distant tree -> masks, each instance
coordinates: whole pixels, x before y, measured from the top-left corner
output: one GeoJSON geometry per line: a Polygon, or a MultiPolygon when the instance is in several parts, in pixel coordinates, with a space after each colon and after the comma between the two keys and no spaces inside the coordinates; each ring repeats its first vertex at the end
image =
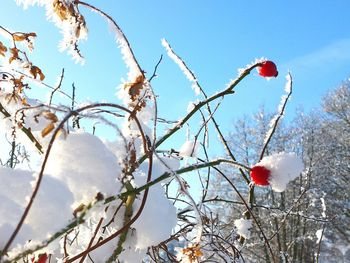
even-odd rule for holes
{"type": "MultiPolygon", "coordinates": [[[[345,256],[345,251],[340,252],[338,247],[345,247],[350,243],[349,236],[349,186],[350,112],[350,101],[349,82],[345,82],[343,85],[326,95],[323,100],[322,107],[307,114],[299,112],[293,122],[281,124],[275,134],[268,147],[267,152],[293,151],[302,156],[305,167],[304,173],[297,179],[290,183],[290,187],[281,193],[276,193],[270,189],[256,189],[254,197],[253,209],[258,215],[259,221],[266,235],[270,237],[270,243],[274,251],[280,251],[277,261],[296,262],[329,262],[330,258],[336,262],[341,262],[345,256]]],[[[258,161],[259,155],[272,114],[267,114],[262,107],[252,118],[246,116],[234,122],[234,128],[229,137],[229,145],[238,161],[246,165],[251,166],[258,161]]],[[[226,214],[217,217],[218,225],[227,234],[234,229],[234,220],[241,217],[243,206],[238,195],[232,191],[232,185],[223,183],[219,173],[210,188],[211,206],[217,215],[222,214],[223,206],[226,214]]],[[[271,262],[266,247],[261,245],[260,231],[255,227],[246,247],[241,251],[243,258],[248,262],[271,262]]],[[[226,167],[225,172],[242,194],[249,195],[239,172],[226,167]]]]}

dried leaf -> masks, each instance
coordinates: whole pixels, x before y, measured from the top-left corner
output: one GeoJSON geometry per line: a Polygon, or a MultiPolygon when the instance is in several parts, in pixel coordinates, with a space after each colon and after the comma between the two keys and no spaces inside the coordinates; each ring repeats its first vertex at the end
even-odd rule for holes
{"type": "Polygon", "coordinates": [[[0,55],[5,56],[5,51],[6,53],[7,49],[0,40],[0,55]]]}
{"type": "Polygon", "coordinates": [[[55,0],[53,3],[53,7],[55,12],[62,21],[65,20],[67,20],[69,15],[69,11],[66,5],[60,0],[55,0]]]}
{"type": "Polygon", "coordinates": [[[12,35],[15,42],[16,41],[21,41],[28,40],[29,42],[29,37],[35,37],[37,36],[36,33],[32,32],[31,33],[27,33],[17,32],[12,35]]]}
{"type": "Polygon", "coordinates": [[[201,257],[203,254],[200,249],[200,247],[198,243],[197,245],[191,246],[188,247],[183,249],[182,252],[185,255],[187,255],[191,263],[192,262],[197,261],[199,257],[201,257]]]}
{"type": "Polygon", "coordinates": [[[6,103],[10,103],[13,100],[16,104],[19,101],[23,100],[22,99],[15,91],[11,93],[5,95],[5,100],[8,102],[6,103]]]}
{"type": "Polygon", "coordinates": [[[62,135],[64,139],[66,139],[68,135],[67,131],[65,129],[61,128],[62,129],[59,129],[55,137],[56,138],[60,137],[62,135]]]}
{"type": "Polygon", "coordinates": [[[23,92],[24,87],[27,87],[27,84],[23,84],[22,79],[23,81],[24,76],[22,76],[24,75],[20,76],[20,78],[16,79],[18,78],[13,78],[12,80],[13,84],[16,88],[16,90],[19,94],[23,92]]]}
{"type": "Polygon", "coordinates": [[[30,106],[27,102],[26,98],[22,98],[22,100],[21,101],[24,106],[30,106]]]}
{"type": "Polygon", "coordinates": [[[81,203],[78,207],[74,209],[73,214],[75,218],[77,217],[78,213],[82,212],[84,211],[86,207],[85,204],[81,203]]]}
{"type": "Polygon", "coordinates": [[[30,73],[33,77],[35,80],[38,74],[39,76],[41,81],[43,81],[45,77],[46,76],[42,73],[41,69],[36,66],[31,66],[30,69],[30,73]]]}
{"type": "Polygon", "coordinates": [[[132,101],[135,101],[140,94],[141,90],[143,89],[144,81],[145,79],[143,75],[139,75],[135,80],[134,82],[125,84],[124,88],[127,89],[128,89],[128,94],[129,94],[132,101]]]}
{"type": "Polygon", "coordinates": [[[48,135],[55,127],[53,123],[51,123],[47,125],[41,132],[42,137],[44,137],[48,135]]]}
{"type": "Polygon", "coordinates": [[[46,112],[43,112],[44,117],[49,120],[53,123],[56,123],[58,120],[57,116],[53,113],[49,111],[44,111],[46,112]]]}
{"type": "Polygon", "coordinates": [[[11,56],[9,59],[9,63],[12,63],[12,61],[19,58],[18,54],[19,52],[19,51],[15,46],[14,48],[10,48],[11,56]]]}

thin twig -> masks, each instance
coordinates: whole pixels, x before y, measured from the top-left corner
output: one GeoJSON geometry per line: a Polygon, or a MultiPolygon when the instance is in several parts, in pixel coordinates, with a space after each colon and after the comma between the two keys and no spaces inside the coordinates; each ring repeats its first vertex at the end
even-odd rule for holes
{"type": "Polygon", "coordinates": [[[62,83],[64,76],[64,69],[63,67],[62,72],[60,78],[60,80],[56,88],[54,88],[50,95],[49,104],[50,105],[51,105],[54,93],[58,90],[59,90],[62,84],[62,83]]]}

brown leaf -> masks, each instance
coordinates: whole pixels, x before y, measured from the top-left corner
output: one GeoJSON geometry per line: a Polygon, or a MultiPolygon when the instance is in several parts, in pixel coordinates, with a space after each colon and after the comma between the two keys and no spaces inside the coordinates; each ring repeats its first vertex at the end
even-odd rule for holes
{"type": "Polygon", "coordinates": [[[21,101],[24,106],[30,106],[27,102],[26,98],[22,98],[22,100],[21,101]]]}
{"type": "Polygon", "coordinates": [[[53,3],[53,7],[55,12],[62,21],[68,19],[69,12],[65,4],[60,0],[55,0],[53,3]]]}
{"type": "Polygon", "coordinates": [[[46,76],[42,73],[41,69],[36,66],[31,66],[30,71],[30,73],[33,77],[35,80],[37,77],[38,74],[39,76],[41,81],[43,81],[45,77],[46,76]]]}
{"type": "Polygon", "coordinates": [[[24,77],[23,75],[21,76],[19,77],[21,78],[14,78],[12,79],[13,83],[14,87],[15,86],[18,93],[22,93],[24,88],[25,87],[26,87],[25,83],[24,85],[22,81],[24,77]]]}
{"type": "Polygon", "coordinates": [[[129,90],[128,91],[128,92],[132,101],[135,101],[140,94],[141,90],[143,89],[144,81],[145,79],[143,75],[139,75],[135,80],[134,82],[125,84],[124,88],[129,90]]]}
{"type": "Polygon", "coordinates": [[[19,58],[18,54],[19,52],[19,51],[15,46],[14,48],[10,48],[11,56],[9,59],[9,63],[12,63],[12,61],[19,58]]]}
{"type": "Polygon", "coordinates": [[[41,132],[42,137],[44,137],[48,135],[55,127],[53,123],[51,123],[47,125],[41,132]]]}
{"type": "Polygon", "coordinates": [[[16,93],[18,92],[13,91],[15,92],[10,93],[5,95],[5,100],[8,102],[6,103],[10,103],[13,100],[16,104],[19,100],[20,101],[23,99],[16,93]]]}
{"type": "Polygon", "coordinates": [[[56,123],[58,120],[57,116],[53,113],[49,111],[44,111],[46,112],[43,112],[44,117],[49,120],[53,123],[56,123]]]}
{"type": "Polygon", "coordinates": [[[188,247],[183,249],[182,252],[185,255],[187,255],[190,261],[190,262],[197,261],[203,254],[200,249],[200,247],[198,243],[197,245],[191,246],[188,247]]]}
{"type": "Polygon", "coordinates": [[[5,56],[5,51],[6,53],[7,49],[0,40],[0,55],[5,56]]]}
{"type": "Polygon", "coordinates": [[[16,41],[21,41],[28,40],[29,42],[29,37],[35,37],[37,36],[36,33],[32,32],[28,33],[17,32],[12,35],[15,42],[16,41]]]}

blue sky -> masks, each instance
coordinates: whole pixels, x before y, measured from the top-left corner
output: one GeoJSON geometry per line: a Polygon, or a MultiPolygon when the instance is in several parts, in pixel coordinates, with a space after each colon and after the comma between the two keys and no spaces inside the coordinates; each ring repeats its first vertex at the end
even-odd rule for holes
{"type": "MultiPolygon", "coordinates": [[[[204,89],[210,94],[222,90],[229,81],[237,76],[237,69],[243,67],[258,58],[265,57],[275,62],[279,69],[279,76],[269,81],[260,77],[254,72],[238,86],[234,95],[225,99],[217,113],[217,118],[220,122],[224,132],[229,132],[233,120],[245,114],[250,115],[264,104],[267,109],[275,110],[284,92],[285,76],[290,69],[294,80],[294,94],[287,110],[287,117],[292,118],[295,108],[302,105],[305,110],[310,110],[318,105],[322,96],[330,89],[335,88],[350,76],[350,31],[348,27],[348,12],[350,5],[349,0],[318,1],[314,0],[306,1],[302,0],[288,1],[275,0],[267,1],[226,1],[150,0],[128,1],[94,0],[89,2],[109,13],[116,21],[126,34],[143,69],[150,75],[161,54],[165,55],[158,71],[158,78],[152,82],[158,98],[160,116],[173,120],[185,115],[188,102],[197,99],[187,79],[173,62],[167,57],[164,49],[161,45],[161,39],[166,38],[174,49],[195,73],[204,89]]],[[[77,88],[78,98],[82,101],[89,99],[94,102],[104,100],[116,102],[114,95],[121,78],[126,76],[126,70],[115,43],[113,34],[109,31],[106,21],[96,14],[81,8],[86,18],[89,29],[89,39],[81,45],[81,49],[86,58],[85,66],[76,65],[68,55],[57,51],[57,46],[61,36],[53,24],[46,21],[45,12],[42,8],[32,7],[24,11],[16,5],[14,0],[2,0],[0,12],[0,25],[15,31],[35,31],[38,35],[35,52],[31,55],[34,61],[43,68],[48,83],[54,84],[63,66],[67,72],[63,87],[65,91],[70,92],[73,80],[77,88]]],[[[199,124],[196,119],[193,124],[199,124]]]]}

